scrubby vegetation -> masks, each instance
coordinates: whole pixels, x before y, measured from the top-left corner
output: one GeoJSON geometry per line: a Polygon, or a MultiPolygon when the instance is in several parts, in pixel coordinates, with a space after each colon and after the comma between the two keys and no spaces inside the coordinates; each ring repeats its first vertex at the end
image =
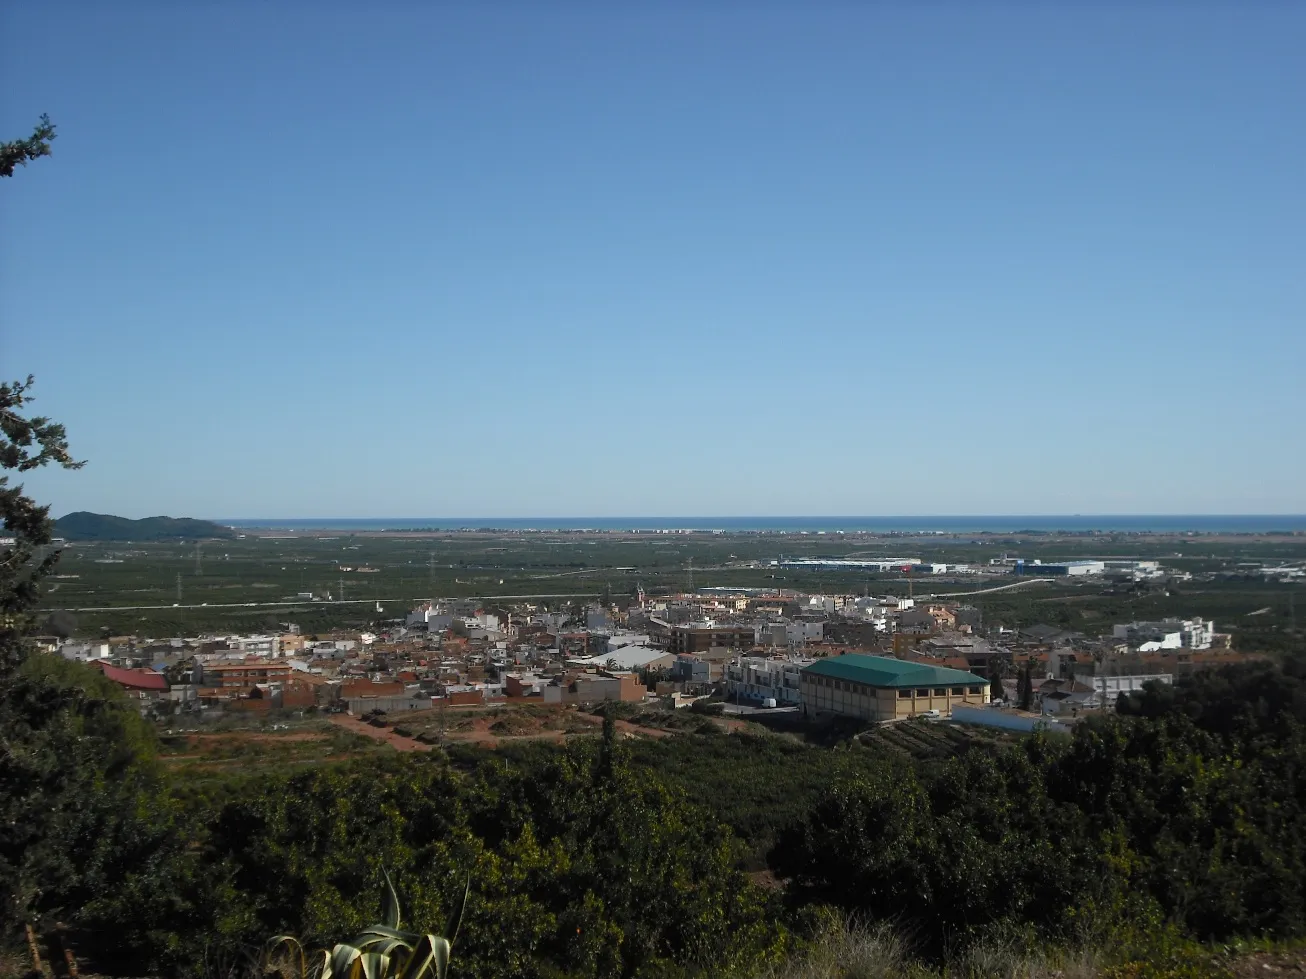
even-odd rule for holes
{"type": "MultiPolygon", "coordinates": [[[[25,640],[49,560],[37,556],[50,537],[48,515],[18,491],[0,486],[4,522],[18,538],[0,584],[0,943],[21,956],[28,925],[36,948],[66,946],[100,971],[129,975],[208,976],[236,972],[273,936],[293,935],[307,947],[330,947],[377,921],[388,868],[421,935],[447,919],[472,881],[451,973],[476,979],[793,974],[805,975],[1040,974],[1198,975],[1225,967],[1213,944],[1306,938],[1306,657],[1202,674],[1122,700],[1120,714],[1082,724],[1071,739],[976,740],[923,726],[820,746],[753,730],[726,734],[723,720],[687,710],[688,732],[648,743],[620,739],[614,712],[603,718],[603,738],[514,745],[495,753],[472,747],[403,756],[381,750],[343,762],[297,756],[255,774],[238,764],[252,749],[231,743],[220,750],[228,771],[161,763],[158,736],[117,689],[88,667],[34,654],[25,640]]],[[[4,385],[6,467],[20,470],[51,461],[71,464],[59,426],[21,417],[25,385],[4,385]]],[[[163,754],[176,759],[191,743],[169,740],[163,754]]]]}
{"type": "Polygon", "coordinates": [[[1150,689],[1127,708],[1136,713],[1083,725],[1074,738],[980,744],[938,758],[857,745],[829,749],[774,735],[698,734],[631,742],[608,738],[400,757],[386,754],[251,780],[234,774],[226,792],[188,791],[184,774],[156,764],[153,735],[118,694],[79,666],[33,657],[5,683],[0,839],[6,919],[49,932],[62,921],[77,952],[105,971],[193,975],[220,961],[236,963],[272,935],[293,934],[311,946],[328,946],[379,918],[384,868],[391,870],[416,928],[445,922],[469,873],[473,884],[452,974],[479,977],[720,973],[759,974],[784,962],[830,976],[892,932],[893,970],[997,961],[1093,963],[1102,970],[1126,954],[1219,968],[1203,944],[1306,936],[1304,659],[1182,680],[1173,690],[1150,689]],[[830,925],[847,915],[861,924],[852,938],[830,925]],[[759,886],[756,871],[784,886],[759,886]]]}

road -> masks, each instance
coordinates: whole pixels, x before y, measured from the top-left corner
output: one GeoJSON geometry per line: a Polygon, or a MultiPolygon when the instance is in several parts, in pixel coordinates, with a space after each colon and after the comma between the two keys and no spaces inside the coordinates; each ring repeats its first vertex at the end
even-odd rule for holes
{"type": "Polygon", "coordinates": [[[1013,583],[989,588],[967,591],[950,592],[916,596],[916,601],[953,597],[962,597],[999,592],[1010,590],[1037,583],[1055,583],[1058,579],[1048,578],[1030,578],[1013,583]]]}
{"type": "MultiPolygon", "coordinates": [[[[236,603],[169,604],[163,605],[83,607],[52,609],[47,611],[61,610],[71,612],[109,612],[138,610],[201,609],[301,607],[383,603],[408,603],[443,600],[429,595],[415,598],[372,598],[352,600],[256,602],[236,603]]],[[[458,596],[450,600],[498,600],[521,599],[596,598],[599,593],[557,593],[553,594],[530,594],[458,596]]]]}

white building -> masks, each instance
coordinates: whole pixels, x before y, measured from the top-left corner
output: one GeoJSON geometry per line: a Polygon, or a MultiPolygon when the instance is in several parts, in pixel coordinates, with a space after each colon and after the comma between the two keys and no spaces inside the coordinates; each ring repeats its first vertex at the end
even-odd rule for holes
{"type": "Polygon", "coordinates": [[[816,661],[809,658],[743,657],[725,665],[725,679],[728,698],[758,702],[774,699],[777,706],[800,706],[800,674],[802,669],[816,661]]]}
{"type": "Polygon", "coordinates": [[[1076,681],[1093,686],[1099,703],[1106,708],[1113,708],[1119,693],[1129,693],[1141,690],[1147,682],[1154,681],[1169,685],[1173,683],[1173,674],[1149,674],[1114,676],[1108,675],[1080,675],[1075,677],[1076,681]]]}
{"type": "Polygon", "coordinates": [[[106,643],[88,643],[66,642],[58,647],[58,653],[66,659],[82,662],[109,658],[111,654],[110,645],[106,643]]]}
{"type": "Polygon", "coordinates": [[[1016,574],[1039,576],[1079,576],[1103,574],[1106,569],[1105,562],[1100,560],[1083,560],[1046,562],[1036,559],[1032,561],[1016,560],[1012,570],[1016,574]]]}
{"type": "Polygon", "coordinates": [[[1197,618],[1191,620],[1167,619],[1156,621],[1118,624],[1113,627],[1113,637],[1124,641],[1143,652],[1177,648],[1200,649],[1211,649],[1215,629],[1213,621],[1197,618]]]}
{"type": "Polygon", "coordinates": [[[252,656],[265,659],[273,659],[278,657],[280,652],[280,636],[262,635],[253,636],[228,636],[224,640],[228,648],[244,656],[252,656]]]}
{"type": "Polygon", "coordinates": [[[588,657],[569,658],[566,664],[581,666],[588,668],[609,669],[621,671],[668,668],[674,663],[676,656],[665,649],[641,644],[629,644],[612,651],[588,657]]]}
{"type": "Polygon", "coordinates": [[[920,565],[922,560],[918,558],[885,558],[860,560],[854,559],[795,559],[784,561],[772,561],[770,565],[780,567],[814,569],[863,569],[884,572],[899,570],[920,565]]]}
{"type": "Polygon", "coordinates": [[[824,621],[783,620],[757,623],[754,627],[754,642],[757,646],[780,648],[797,648],[809,641],[820,641],[824,634],[824,621]]]}
{"type": "Polygon", "coordinates": [[[412,611],[407,615],[405,624],[410,627],[419,626],[424,626],[431,632],[442,632],[450,627],[454,616],[444,609],[433,606],[431,602],[427,602],[412,611]]]}
{"type": "Polygon", "coordinates": [[[645,634],[623,632],[613,634],[607,637],[605,644],[605,650],[610,653],[625,646],[640,645],[647,646],[651,643],[649,635],[645,634]]]}

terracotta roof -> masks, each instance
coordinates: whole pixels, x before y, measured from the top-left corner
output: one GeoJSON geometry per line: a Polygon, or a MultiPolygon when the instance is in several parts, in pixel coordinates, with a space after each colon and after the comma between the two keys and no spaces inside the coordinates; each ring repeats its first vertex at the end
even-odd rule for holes
{"type": "Polygon", "coordinates": [[[103,662],[97,662],[92,664],[103,672],[106,677],[127,689],[165,691],[169,689],[166,677],[162,674],[147,669],[133,670],[119,668],[103,662]]]}

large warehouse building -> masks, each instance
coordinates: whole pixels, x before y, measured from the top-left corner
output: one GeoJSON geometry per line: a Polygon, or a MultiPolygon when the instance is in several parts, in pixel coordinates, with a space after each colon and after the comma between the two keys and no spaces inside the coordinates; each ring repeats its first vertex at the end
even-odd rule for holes
{"type": "Polygon", "coordinates": [[[989,702],[990,680],[968,672],[921,663],[861,654],[847,654],[842,656],[819,660],[802,670],[800,676],[800,699],[805,716],[837,714],[879,721],[891,720],[936,711],[945,716],[958,704],[981,706],[989,702]]]}

